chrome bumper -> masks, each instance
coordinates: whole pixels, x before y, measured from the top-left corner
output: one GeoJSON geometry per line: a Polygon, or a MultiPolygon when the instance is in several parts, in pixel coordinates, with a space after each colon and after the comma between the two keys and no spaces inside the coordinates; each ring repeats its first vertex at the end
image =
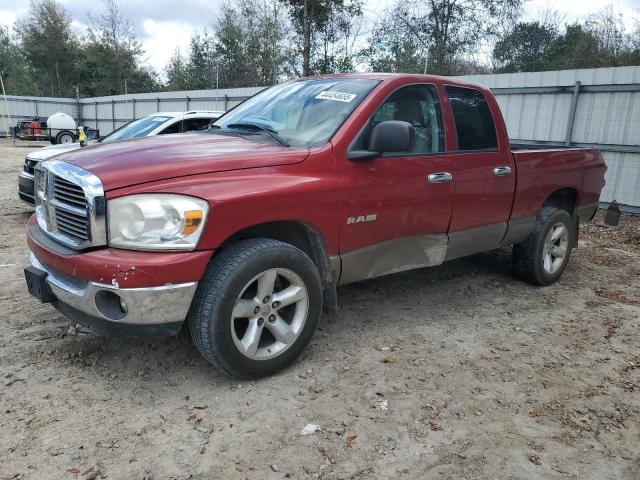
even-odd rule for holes
{"type": "Polygon", "coordinates": [[[47,273],[46,280],[57,300],[72,307],[81,312],[94,317],[119,324],[136,325],[154,325],[179,322],[185,320],[197,287],[197,282],[141,288],[120,288],[116,286],[94,282],[84,281],[61,273],[55,272],[41,264],[31,251],[30,258],[32,266],[47,273]]]}

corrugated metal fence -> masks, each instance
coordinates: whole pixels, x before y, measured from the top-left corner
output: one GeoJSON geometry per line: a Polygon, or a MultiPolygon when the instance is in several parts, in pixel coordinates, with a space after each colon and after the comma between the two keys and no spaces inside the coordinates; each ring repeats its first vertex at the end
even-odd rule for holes
{"type": "Polygon", "coordinates": [[[4,118],[9,127],[14,127],[18,121],[30,119],[35,116],[45,118],[56,112],[61,111],[70,115],[81,125],[85,125],[99,130],[101,135],[105,135],[127,122],[159,111],[226,110],[258,92],[265,87],[248,87],[244,88],[148,93],[76,99],[40,97],[7,96],[9,115],[4,100],[0,97],[0,114],[4,119],[0,119],[0,134],[6,133],[4,118]]]}
{"type": "Polygon", "coordinates": [[[193,110],[220,110],[225,111],[258,92],[265,87],[250,87],[229,89],[185,91],[139,94],[89,98],[79,100],[82,106],[81,115],[82,124],[98,129],[102,135],[109,133],[116,128],[133,119],[142,117],[160,111],[174,111],[181,112],[193,110]]]}
{"type": "MultiPolygon", "coordinates": [[[[615,200],[640,212],[640,66],[542,72],[468,76],[463,78],[488,86],[495,94],[505,117],[510,137],[514,143],[530,143],[555,145],[596,146],[602,150],[608,165],[607,184],[601,197],[605,203],[615,200]]],[[[14,126],[17,121],[37,115],[44,117],[60,110],[76,118],[80,124],[99,129],[102,136],[130,120],[160,111],[226,110],[261,90],[263,86],[247,88],[151,93],[80,99],[71,99],[24,97],[8,97],[10,113],[9,125],[14,126]]],[[[4,102],[0,102],[0,112],[6,116],[4,102]]],[[[5,128],[0,120],[0,130],[5,128]]]]}

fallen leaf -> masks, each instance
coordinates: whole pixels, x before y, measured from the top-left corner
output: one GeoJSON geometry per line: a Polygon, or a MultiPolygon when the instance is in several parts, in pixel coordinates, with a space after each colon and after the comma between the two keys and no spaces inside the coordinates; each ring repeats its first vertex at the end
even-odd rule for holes
{"type": "Polygon", "coordinates": [[[348,434],[345,440],[345,443],[348,448],[352,448],[353,444],[353,443],[358,436],[356,433],[352,433],[348,434]]]}
{"type": "Polygon", "coordinates": [[[390,356],[383,358],[383,363],[392,364],[396,362],[396,361],[395,357],[391,356],[390,356]]]}
{"type": "Polygon", "coordinates": [[[541,415],[539,411],[535,410],[531,410],[529,413],[529,416],[534,417],[539,417],[541,415]]]}
{"type": "Polygon", "coordinates": [[[539,456],[537,455],[531,455],[528,457],[530,462],[536,465],[541,465],[541,461],[539,456]]]}
{"type": "Polygon", "coordinates": [[[131,457],[128,461],[129,464],[133,463],[137,461],[137,458],[133,457],[131,457]]]}
{"type": "Polygon", "coordinates": [[[75,478],[79,473],[80,475],[80,470],[76,468],[73,468],[66,470],[73,475],[75,478]]]}
{"type": "Polygon", "coordinates": [[[90,467],[87,469],[83,472],[82,471],[82,476],[85,476],[94,471],[93,467],[90,467]]]}

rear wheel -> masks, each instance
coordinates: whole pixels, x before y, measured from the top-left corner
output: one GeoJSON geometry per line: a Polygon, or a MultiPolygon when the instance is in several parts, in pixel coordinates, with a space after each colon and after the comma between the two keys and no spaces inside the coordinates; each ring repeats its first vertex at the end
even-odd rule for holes
{"type": "Polygon", "coordinates": [[[56,137],[56,143],[59,144],[69,144],[74,143],[75,139],[75,135],[73,133],[66,131],[64,131],[59,133],[56,137]]]}
{"type": "Polygon", "coordinates": [[[319,274],[313,261],[301,250],[282,242],[265,239],[255,239],[240,242],[223,251],[211,264],[199,286],[188,317],[189,328],[195,345],[205,359],[228,374],[242,378],[253,378],[275,373],[293,362],[303,350],[313,335],[320,317],[322,302],[322,287],[319,274]]]}
{"type": "Polygon", "coordinates": [[[541,211],[537,218],[534,228],[527,239],[522,243],[515,245],[513,249],[515,275],[530,283],[538,285],[550,285],[559,279],[567,265],[574,242],[575,230],[575,223],[571,216],[565,211],[554,207],[546,206],[541,211]]]}

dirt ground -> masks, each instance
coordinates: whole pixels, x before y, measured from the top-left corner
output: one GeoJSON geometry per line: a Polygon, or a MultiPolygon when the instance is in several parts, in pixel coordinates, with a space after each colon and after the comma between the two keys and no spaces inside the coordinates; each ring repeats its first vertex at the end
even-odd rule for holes
{"type": "Polygon", "coordinates": [[[31,211],[17,200],[15,181],[28,148],[0,146],[0,208],[2,223],[0,246],[0,479],[283,479],[639,479],[640,471],[640,218],[625,216],[619,229],[604,228],[601,214],[582,231],[581,241],[560,283],[538,289],[513,278],[508,249],[487,253],[434,268],[394,275],[339,289],[340,316],[335,321],[324,320],[306,353],[292,367],[272,378],[244,383],[224,376],[201,360],[185,334],[173,339],[137,341],[71,333],[68,322],[48,305],[41,305],[27,295],[22,269],[27,262],[24,225],[31,211]],[[311,422],[321,429],[304,437],[300,431],[311,422]]]}

